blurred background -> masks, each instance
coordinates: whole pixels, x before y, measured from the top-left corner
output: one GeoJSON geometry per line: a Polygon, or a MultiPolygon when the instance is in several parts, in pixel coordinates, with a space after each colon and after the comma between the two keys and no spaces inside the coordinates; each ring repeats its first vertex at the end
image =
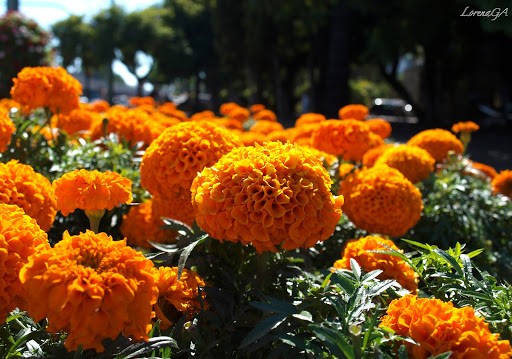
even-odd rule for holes
{"type": "MultiPolygon", "coordinates": [[[[216,111],[222,103],[232,101],[244,106],[261,103],[274,110],[282,124],[290,127],[301,113],[317,112],[334,119],[340,106],[358,102],[369,107],[372,116],[386,119],[416,128],[447,127],[458,121],[475,121],[485,130],[493,131],[487,140],[494,141],[496,133],[511,130],[512,117],[510,48],[512,44],[512,1],[458,0],[447,1],[435,0],[278,0],[67,0],[2,0],[0,30],[0,97],[8,96],[11,80],[22,67],[40,64],[61,65],[80,80],[84,87],[84,100],[106,99],[112,103],[126,103],[129,97],[151,95],[158,100],[175,102],[182,109],[191,113],[207,109],[216,111]]],[[[511,146],[506,140],[497,156],[511,162],[511,146]]]]}

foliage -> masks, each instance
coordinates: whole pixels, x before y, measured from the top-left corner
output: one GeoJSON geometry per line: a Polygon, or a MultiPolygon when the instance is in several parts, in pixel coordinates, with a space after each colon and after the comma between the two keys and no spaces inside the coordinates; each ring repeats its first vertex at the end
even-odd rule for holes
{"type": "Polygon", "coordinates": [[[364,79],[358,78],[360,79],[353,79],[349,80],[349,86],[351,93],[351,101],[354,103],[363,104],[369,108],[373,105],[374,99],[379,98],[386,98],[393,97],[393,91],[387,83],[383,82],[374,82],[364,79]]]}

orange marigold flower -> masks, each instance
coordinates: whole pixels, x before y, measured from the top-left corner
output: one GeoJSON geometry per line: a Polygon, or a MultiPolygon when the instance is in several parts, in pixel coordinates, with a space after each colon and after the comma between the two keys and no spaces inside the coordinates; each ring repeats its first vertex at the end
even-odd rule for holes
{"type": "Polygon", "coordinates": [[[158,111],[169,116],[173,116],[172,115],[177,109],[177,105],[172,102],[166,102],[161,105],[157,107],[158,111]]]}
{"type": "Polygon", "coordinates": [[[200,121],[209,121],[214,124],[222,128],[230,130],[236,130],[243,131],[243,127],[242,123],[234,119],[227,117],[223,117],[225,118],[219,118],[203,119],[200,121]]]}
{"type": "MultiPolygon", "coordinates": [[[[143,142],[147,146],[163,132],[165,126],[156,121],[146,112],[135,109],[131,110],[118,107],[113,107],[104,115],[108,120],[106,128],[107,134],[116,133],[120,137],[133,144],[137,142],[143,142]]],[[[104,136],[104,128],[103,121],[97,121],[92,125],[91,132],[91,139],[96,140],[104,136]]]]}
{"type": "MultiPolygon", "coordinates": [[[[164,129],[173,126],[182,122],[181,120],[175,117],[168,116],[160,112],[153,112],[150,116],[151,119],[153,123],[156,123],[158,128],[161,128],[162,133],[164,129]]],[[[158,136],[161,132],[159,134],[154,138],[158,137],[158,136]]]]}
{"type": "Polygon", "coordinates": [[[366,120],[365,123],[370,126],[369,127],[370,131],[378,135],[382,138],[384,139],[388,138],[391,134],[392,130],[391,124],[387,121],[383,119],[379,118],[374,118],[372,119],[366,120]]]}
{"type": "Polygon", "coordinates": [[[357,171],[346,177],[341,183],[340,192],[345,199],[344,211],[348,217],[356,226],[369,232],[392,236],[402,236],[417,223],[420,218],[423,209],[423,205],[420,191],[406,178],[397,170],[386,165],[380,164],[368,169],[357,171]]]}
{"type": "Polygon", "coordinates": [[[77,170],[65,174],[53,182],[58,208],[64,216],[74,212],[76,208],[88,211],[97,211],[105,209],[110,210],[122,204],[129,204],[133,201],[131,189],[132,181],[122,176],[117,173],[108,171],[104,172],[95,171],[88,171],[84,169],[77,170]]]}
{"type": "Polygon", "coordinates": [[[479,130],[480,129],[479,125],[472,121],[469,121],[465,122],[458,122],[452,125],[451,130],[451,131],[455,133],[464,132],[474,132],[479,130]]]}
{"type": "Polygon", "coordinates": [[[188,190],[197,173],[205,167],[211,166],[221,157],[236,147],[243,145],[236,137],[228,131],[208,122],[185,122],[166,129],[147,149],[143,157],[140,169],[142,186],[154,195],[160,194],[165,195],[171,187],[177,186],[188,190]]]}
{"type": "Polygon", "coordinates": [[[350,173],[351,173],[355,166],[353,164],[349,163],[341,163],[339,166],[339,178],[342,179],[348,175],[350,173]]]}
{"type": "Polygon", "coordinates": [[[346,120],[347,119],[354,119],[359,121],[363,121],[365,119],[369,112],[368,108],[366,106],[359,104],[351,104],[343,107],[339,110],[338,114],[340,119],[346,120]]]}
{"type": "Polygon", "coordinates": [[[353,120],[330,120],[319,123],[312,135],[312,143],[313,147],[337,156],[343,156],[343,159],[349,161],[361,161],[364,154],[370,149],[383,144],[383,141],[381,137],[371,132],[368,125],[365,122],[353,120]]]}
{"type": "Polygon", "coordinates": [[[251,106],[250,107],[250,112],[254,114],[255,114],[260,111],[265,110],[265,106],[262,104],[255,104],[251,106]]]}
{"type": "Polygon", "coordinates": [[[336,160],[337,160],[336,156],[334,156],[325,152],[324,152],[312,147],[297,144],[297,146],[298,146],[309,151],[310,152],[321,161],[328,165],[329,166],[333,165],[336,160]]]}
{"type": "Polygon", "coordinates": [[[238,106],[231,110],[227,116],[230,118],[240,122],[241,123],[245,122],[250,116],[250,111],[245,108],[238,106]]]}
{"type": "Polygon", "coordinates": [[[237,108],[239,108],[241,107],[237,104],[233,102],[228,102],[230,103],[225,103],[220,106],[220,111],[219,109],[220,114],[225,116],[229,115],[231,111],[237,108]]]}
{"type": "Polygon", "coordinates": [[[82,88],[81,84],[61,67],[56,68],[46,67],[26,67],[18,73],[17,77],[13,79],[14,85],[11,89],[11,95],[12,99],[18,102],[27,111],[31,111],[36,108],[41,107],[47,107],[54,113],[60,113],[67,114],[79,106],[79,97],[82,93],[82,88]]]}
{"type": "Polygon", "coordinates": [[[296,121],[294,126],[298,127],[309,124],[313,124],[321,122],[326,120],[325,116],[321,114],[317,113],[304,113],[306,114],[302,114],[296,121]]]}
{"type": "Polygon", "coordinates": [[[417,146],[403,145],[390,148],[383,152],[381,156],[376,160],[375,165],[381,164],[385,164],[400,171],[403,175],[413,183],[416,183],[429,177],[430,173],[434,171],[435,159],[425,150],[417,146]]]}
{"type": "Polygon", "coordinates": [[[159,219],[163,217],[177,220],[191,227],[195,219],[195,210],[192,204],[192,202],[190,190],[181,189],[177,191],[170,191],[164,195],[157,195],[153,196],[152,205],[152,211],[155,217],[159,219]]]}
{"type": "Polygon", "coordinates": [[[271,132],[267,136],[268,141],[279,141],[285,143],[288,141],[292,142],[294,142],[290,140],[294,137],[294,131],[296,131],[292,128],[287,128],[289,129],[285,129],[271,132]]]}
{"type": "Polygon", "coordinates": [[[17,102],[9,98],[4,98],[0,99],[0,110],[3,110],[8,113],[10,111],[14,108],[17,109],[21,108],[20,104],[17,102]]]}
{"type": "Polygon", "coordinates": [[[7,147],[10,143],[11,137],[15,130],[14,124],[9,117],[8,113],[3,111],[0,108],[0,153],[1,153],[7,150],[7,147]]]}
{"type": "Polygon", "coordinates": [[[502,170],[498,175],[494,177],[491,183],[494,194],[500,193],[512,199],[512,170],[502,170]]]}
{"type": "Polygon", "coordinates": [[[449,150],[459,154],[463,153],[464,147],[461,141],[454,135],[450,132],[442,129],[429,129],[421,132],[412,137],[407,143],[409,145],[417,146],[422,148],[429,152],[438,163],[447,158],[449,150]]]}
{"type": "Polygon", "coordinates": [[[215,114],[213,111],[205,110],[207,111],[198,112],[191,116],[190,120],[193,121],[198,121],[206,119],[212,119],[216,118],[215,114]]]}
{"type": "Polygon", "coordinates": [[[391,302],[389,308],[380,325],[390,328],[398,335],[411,338],[419,343],[416,345],[408,342],[404,342],[411,358],[422,358],[433,357],[449,351],[453,352],[449,358],[459,359],[466,358],[481,358],[504,359],[512,357],[512,349],[508,340],[500,340],[498,335],[491,333],[484,318],[478,317],[472,307],[455,308],[451,302],[445,303],[438,299],[420,299],[413,295],[407,295],[391,302]]]}
{"type": "Polygon", "coordinates": [[[173,118],[179,119],[180,121],[185,122],[190,120],[184,111],[179,110],[175,109],[177,110],[172,111],[172,113],[168,114],[167,115],[173,118]]]}
{"type": "Polygon", "coordinates": [[[267,135],[275,131],[283,131],[284,127],[278,122],[265,120],[260,120],[254,124],[250,129],[251,132],[256,132],[261,133],[267,135]]]}
{"type": "Polygon", "coordinates": [[[98,113],[81,108],[77,108],[72,111],[67,115],[61,114],[57,114],[52,117],[51,121],[52,127],[61,129],[70,135],[81,133],[83,134],[89,131],[92,125],[102,120],[102,116],[98,113]]]}
{"type": "Polygon", "coordinates": [[[12,160],[5,164],[0,162],[0,203],[17,205],[23,209],[27,215],[35,219],[40,227],[45,231],[49,231],[54,221],[57,210],[57,205],[53,188],[49,180],[41,174],[34,171],[31,166],[19,163],[17,160],[12,160]]]}
{"type": "MultiPolygon", "coordinates": [[[[182,315],[186,315],[190,321],[194,314],[200,311],[201,307],[198,288],[206,285],[203,279],[194,271],[184,268],[179,281],[177,279],[178,267],[160,267],[154,270],[155,279],[159,292],[158,302],[154,305],[156,314],[156,319],[161,320],[160,329],[165,330],[174,324],[182,315]]],[[[204,300],[206,294],[202,291],[202,299],[204,300]]]]}
{"type": "Polygon", "coordinates": [[[17,307],[22,310],[26,310],[26,297],[29,296],[24,291],[19,278],[19,273],[24,264],[28,262],[28,257],[40,249],[46,249],[50,248],[46,233],[39,227],[34,219],[26,215],[22,209],[15,205],[11,205],[0,203],[0,299],[0,324],[3,324],[8,314],[17,307]]]}
{"type": "Polygon", "coordinates": [[[380,244],[383,244],[397,251],[403,252],[390,240],[381,237],[373,236],[368,236],[348,241],[342,253],[342,259],[338,260],[334,263],[333,268],[338,269],[351,269],[350,259],[356,260],[361,267],[367,272],[375,270],[380,270],[384,271],[377,277],[382,280],[394,279],[404,288],[415,294],[418,292],[418,275],[404,260],[392,255],[381,253],[373,253],[369,251],[386,251],[387,249],[380,244]]]}
{"type": "Polygon", "coordinates": [[[484,173],[484,174],[492,180],[493,179],[498,175],[498,172],[492,167],[488,165],[482,164],[484,163],[475,162],[471,162],[471,166],[472,168],[484,173]]]}
{"type": "Polygon", "coordinates": [[[369,168],[373,167],[377,159],[388,149],[394,147],[393,145],[385,143],[369,150],[363,155],[362,162],[365,167],[369,168]]]}
{"type": "Polygon", "coordinates": [[[103,100],[99,99],[101,100],[96,100],[91,103],[83,104],[81,104],[86,110],[98,113],[103,113],[107,111],[110,107],[109,103],[107,101],[103,100]]]}
{"type": "Polygon", "coordinates": [[[254,113],[252,117],[256,120],[275,121],[273,122],[277,121],[277,117],[275,113],[273,111],[266,109],[259,111],[256,113],[254,113]]]}
{"type": "Polygon", "coordinates": [[[64,344],[69,351],[76,350],[80,345],[85,349],[93,348],[100,352],[104,350],[101,341],[106,338],[115,339],[120,333],[137,340],[148,339],[147,335],[152,327],[151,322],[153,315],[152,306],[157,301],[158,293],[153,274],[153,263],[137,251],[126,245],[126,240],[115,241],[104,233],[96,234],[90,230],[72,237],[66,230],[61,241],[52,248],[39,251],[31,256],[27,264],[22,268],[19,276],[25,291],[31,295],[27,296],[28,312],[37,322],[44,318],[48,319],[48,331],[55,333],[62,331],[68,333],[64,344]]]}
{"type": "Polygon", "coordinates": [[[309,151],[288,143],[270,142],[263,146],[237,148],[221,158],[214,166],[205,168],[195,179],[191,187],[193,204],[196,210],[196,218],[198,225],[216,239],[251,244],[260,253],[264,251],[277,251],[277,245],[286,250],[312,247],[318,242],[327,239],[332,234],[341,215],[342,197],[334,198],[330,191],[332,182],[321,161],[309,151]]]}
{"type": "Polygon", "coordinates": [[[244,132],[239,132],[237,136],[244,146],[253,146],[257,144],[263,145],[264,143],[268,142],[268,136],[262,133],[256,132],[246,131],[242,131],[244,132]]]}
{"type": "Polygon", "coordinates": [[[155,104],[155,99],[149,96],[143,97],[134,96],[129,99],[129,105],[135,107],[145,105],[149,105],[154,108],[155,104]]]}

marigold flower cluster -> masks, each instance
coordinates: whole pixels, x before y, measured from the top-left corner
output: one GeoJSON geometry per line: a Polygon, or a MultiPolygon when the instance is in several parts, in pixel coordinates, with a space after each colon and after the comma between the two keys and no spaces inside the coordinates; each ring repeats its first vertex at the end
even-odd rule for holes
{"type": "Polygon", "coordinates": [[[61,67],[56,68],[48,67],[26,67],[18,73],[17,77],[13,79],[14,85],[11,90],[11,98],[22,105],[24,110],[31,111],[39,107],[47,107],[54,113],[58,113],[67,114],[79,106],[79,97],[82,93],[82,88],[81,84],[61,67]]]}
{"type": "Polygon", "coordinates": [[[343,107],[339,110],[338,114],[340,119],[346,120],[347,119],[354,119],[359,121],[363,121],[365,119],[369,112],[368,108],[366,106],[359,104],[351,104],[343,107]]]}
{"type": "Polygon", "coordinates": [[[21,108],[20,104],[17,102],[9,98],[4,98],[0,99],[0,110],[2,110],[8,113],[11,109],[16,108],[16,109],[21,108]]]}
{"type": "Polygon", "coordinates": [[[169,116],[173,116],[173,115],[177,109],[177,105],[172,102],[166,102],[161,105],[157,107],[157,109],[159,112],[169,116]]]}
{"type": "Polygon", "coordinates": [[[277,117],[275,113],[272,111],[267,109],[263,109],[253,114],[253,119],[260,121],[260,120],[269,121],[277,121],[277,117]]]}
{"type": "Polygon", "coordinates": [[[27,215],[35,219],[40,227],[45,231],[49,231],[54,221],[57,210],[57,204],[52,186],[49,180],[41,174],[34,171],[31,166],[19,163],[17,160],[12,160],[5,164],[0,162],[0,203],[9,204],[14,204],[22,208],[27,215]]]}
{"type": "Polygon", "coordinates": [[[449,150],[459,154],[463,153],[464,147],[461,141],[454,135],[450,132],[442,129],[431,129],[429,130],[422,131],[411,138],[407,143],[408,145],[417,146],[422,148],[429,152],[436,161],[436,162],[440,162],[447,158],[449,150]]]}
{"type": "Polygon", "coordinates": [[[376,160],[375,165],[384,164],[389,166],[398,170],[408,179],[413,183],[416,183],[429,177],[430,173],[433,172],[435,164],[435,159],[425,150],[417,146],[403,145],[390,148],[383,152],[381,156],[376,160]]]}
{"type": "Polygon", "coordinates": [[[206,111],[198,112],[191,116],[190,120],[193,121],[199,121],[203,120],[208,119],[208,120],[216,118],[215,114],[213,111],[205,110],[206,111]]]}
{"type": "MultiPolygon", "coordinates": [[[[332,155],[309,146],[302,146],[297,144],[297,146],[298,146],[307,150],[310,152],[321,161],[325,163],[328,167],[334,164],[334,163],[337,159],[336,157],[332,155]]],[[[285,142],[281,141],[282,142],[284,143],[285,142]]]]}
{"type": "Polygon", "coordinates": [[[349,163],[341,163],[338,168],[339,178],[342,179],[348,175],[350,173],[351,173],[355,166],[353,164],[349,163]]]}
{"type": "Polygon", "coordinates": [[[484,173],[484,174],[492,180],[493,179],[498,175],[498,172],[492,167],[488,165],[482,163],[476,162],[471,162],[471,166],[472,168],[484,173]]]}
{"type": "Polygon", "coordinates": [[[388,149],[394,147],[394,145],[385,143],[381,145],[376,147],[369,150],[364,154],[362,159],[362,163],[365,167],[369,168],[373,167],[377,159],[388,149]]]}
{"type": "Polygon", "coordinates": [[[152,210],[155,217],[159,219],[162,218],[168,218],[180,221],[191,227],[195,219],[195,210],[192,204],[192,202],[190,190],[181,189],[178,191],[170,191],[163,196],[161,195],[155,195],[152,199],[152,210]]]}
{"type": "Polygon", "coordinates": [[[371,132],[367,124],[361,121],[353,120],[330,120],[322,122],[318,125],[312,134],[312,146],[328,153],[338,156],[342,155],[344,160],[353,161],[361,161],[364,154],[370,149],[383,144],[383,139],[379,136],[371,132]]]}
{"type": "Polygon", "coordinates": [[[379,118],[375,118],[367,120],[365,122],[369,127],[370,131],[378,135],[382,138],[384,139],[388,138],[391,134],[392,130],[391,124],[389,122],[379,118]]]}
{"type": "Polygon", "coordinates": [[[245,122],[250,116],[250,111],[245,108],[238,106],[237,106],[228,113],[227,117],[228,117],[235,120],[240,122],[241,123],[245,122]]]}
{"type": "Polygon", "coordinates": [[[103,100],[96,100],[91,103],[85,103],[87,104],[80,103],[80,107],[86,110],[98,113],[103,113],[107,111],[110,107],[109,103],[107,101],[103,100]]]}
{"type": "Polygon", "coordinates": [[[101,123],[102,118],[100,114],[96,112],[90,111],[82,108],[78,108],[71,111],[68,115],[60,114],[54,115],[51,120],[52,127],[61,129],[70,135],[78,133],[86,134],[90,129],[92,125],[98,122],[101,123]]]}
{"type": "Polygon", "coordinates": [[[27,296],[28,312],[36,321],[48,318],[48,332],[66,331],[67,335],[65,345],[69,351],[76,350],[81,344],[84,349],[94,348],[99,352],[103,351],[102,340],[107,338],[114,339],[121,333],[137,340],[146,339],[151,328],[152,308],[158,297],[158,292],[153,275],[153,263],[131,247],[126,246],[126,240],[114,241],[104,233],[96,234],[90,230],[72,237],[65,231],[63,239],[52,248],[40,251],[32,255],[26,265],[21,269],[20,277],[24,290],[32,295],[27,296]]]}
{"type": "Polygon", "coordinates": [[[260,133],[267,135],[273,133],[271,132],[279,131],[283,131],[284,127],[278,122],[261,119],[261,120],[257,121],[250,129],[251,132],[255,132],[260,133]]]}
{"type": "Polygon", "coordinates": [[[168,193],[171,187],[176,186],[188,190],[197,173],[205,167],[211,166],[219,159],[234,148],[242,145],[238,138],[228,131],[208,122],[185,122],[167,129],[148,147],[143,157],[140,169],[141,183],[151,194],[155,195],[168,193]]]}
{"type": "Polygon", "coordinates": [[[304,114],[303,114],[297,119],[295,123],[295,127],[299,127],[308,124],[312,124],[321,122],[326,120],[325,116],[321,114],[317,113],[306,113],[304,114]]]}
{"type": "Polygon", "coordinates": [[[512,349],[508,340],[499,340],[499,336],[491,333],[484,318],[479,318],[472,307],[455,308],[451,302],[445,303],[438,299],[417,298],[413,295],[407,295],[391,302],[387,311],[387,315],[383,317],[380,326],[391,328],[398,335],[413,338],[419,345],[405,342],[410,358],[422,358],[433,357],[451,350],[451,358],[459,359],[466,358],[481,358],[504,359],[512,357],[512,349]]]}
{"type": "Polygon", "coordinates": [[[465,122],[458,122],[452,125],[451,130],[451,131],[455,133],[466,132],[474,132],[479,130],[480,129],[479,125],[472,121],[469,121],[465,122]]]}
{"type": "Polygon", "coordinates": [[[498,175],[494,177],[491,183],[494,194],[500,193],[512,199],[512,170],[502,170],[498,175]]]}
{"type": "Polygon", "coordinates": [[[7,150],[7,147],[10,143],[11,137],[15,130],[14,124],[9,117],[7,112],[5,112],[0,109],[0,153],[1,153],[7,150]]]}
{"type": "Polygon", "coordinates": [[[346,177],[341,183],[340,192],[345,198],[344,211],[348,217],[356,226],[369,232],[392,236],[402,236],[417,223],[420,218],[423,209],[423,205],[420,191],[397,170],[386,165],[380,164],[368,169],[359,170],[346,177]]]}
{"type": "Polygon", "coordinates": [[[260,253],[264,251],[277,252],[277,245],[286,250],[313,247],[317,242],[327,239],[333,232],[342,212],[343,197],[334,198],[330,192],[332,182],[321,162],[313,153],[289,143],[269,142],[264,149],[260,146],[239,148],[222,157],[214,166],[205,168],[196,178],[191,187],[193,204],[196,210],[197,224],[214,238],[223,241],[240,242],[245,245],[250,244],[260,253]]]}
{"type": "Polygon", "coordinates": [[[122,204],[129,204],[133,201],[131,189],[132,181],[122,176],[117,173],[108,171],[104,172],[95,171],[88,171],[84,169],[77,170],[65,174],[53,182],[53,186],[58,208],[64,216],[74,212],[76,208],[88,211],[97,211],[105,209],[110,210],[122,204]]]}
{"type": "Polygon", "coordinates": [[[249,131],[241,131],[236,134],[239,139],[244,146],[253,146],[256,144],[262,145],[268,141],[268,136],[262,133],[249,131]]]}
{"type": "Polygon", "coordinates": [[[392,279],[397,281],[403,287],[415,295],[418,291],[418,274],[403,260],[398,257],[383,253],[373,253],[369,251],[386,251],[390,250],[380,244],[383,244],[397,251],[403,252],[390,240],[381,237],[371,236],[368,236],[348,241],[342,253],[342,259],[338,260],[334,263],[333,268],[338,269],[351,269],[350,259],[356,260],[361,267],[367,272],[375,270],[380,270],[384,271],[377,277],[382,280],[392,279]]]}
{"type": "Polygon", "coordinates": [[[266,109],[266,107],[262,104],[253,104],[255,105],[251,105],[249,109],[252,114],[256,114],[258,112],[266,109]]]}
{"type": "Polygon", "coordinates": [[[129,105],[134,107],[148,105],[154,108],[155,106],[155,101],[153,97],[148,96],[144,97],[134,96],[129,99],[129,105]]]}
{"type": "Polygon", "coordinates": [[[0,203],[0,299],[0,324],[3,324],[8,314],[17,307],[22,310],[26,309],[26,295],[19,279],[19,273],[23,265],[28,262],[28,257],[40,249],[46,249],[50,248],[46,233],[39,227],[34,219],[26,215],[24,211],[17,206],[0,203]]]}
{"type": "MultiPolygon", "coordinates": [[[[154,306],[157,320],[161,320],[160,329],[166,330],[178,320],[180,316],[186,314],[190,320],[195,313],[200,311],[201,307],[198,288],[206,285],[203,279],[194,271],[184,268],[179,281],[177,279],[178,267],[160,267],[154,270],[155,281],[159,290],[158,302],[154,306]]],[[[202,299],[204,300],[206,294],[202,291],[202,299]]]]}

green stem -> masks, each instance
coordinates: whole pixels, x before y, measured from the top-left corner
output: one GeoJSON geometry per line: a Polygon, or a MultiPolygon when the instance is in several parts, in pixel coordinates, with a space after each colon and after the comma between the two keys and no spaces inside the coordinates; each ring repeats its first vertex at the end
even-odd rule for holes
{"type": "Polygon", "coordinates": [[[86,210],[85,211],[86,216],[89,218],[91,231],[96,232],[94,233],[99,233],[99,226],[101,219],[105,213],[106,209],[101,209],[103,210],[98,210],[94,211],[86,210]]]}

